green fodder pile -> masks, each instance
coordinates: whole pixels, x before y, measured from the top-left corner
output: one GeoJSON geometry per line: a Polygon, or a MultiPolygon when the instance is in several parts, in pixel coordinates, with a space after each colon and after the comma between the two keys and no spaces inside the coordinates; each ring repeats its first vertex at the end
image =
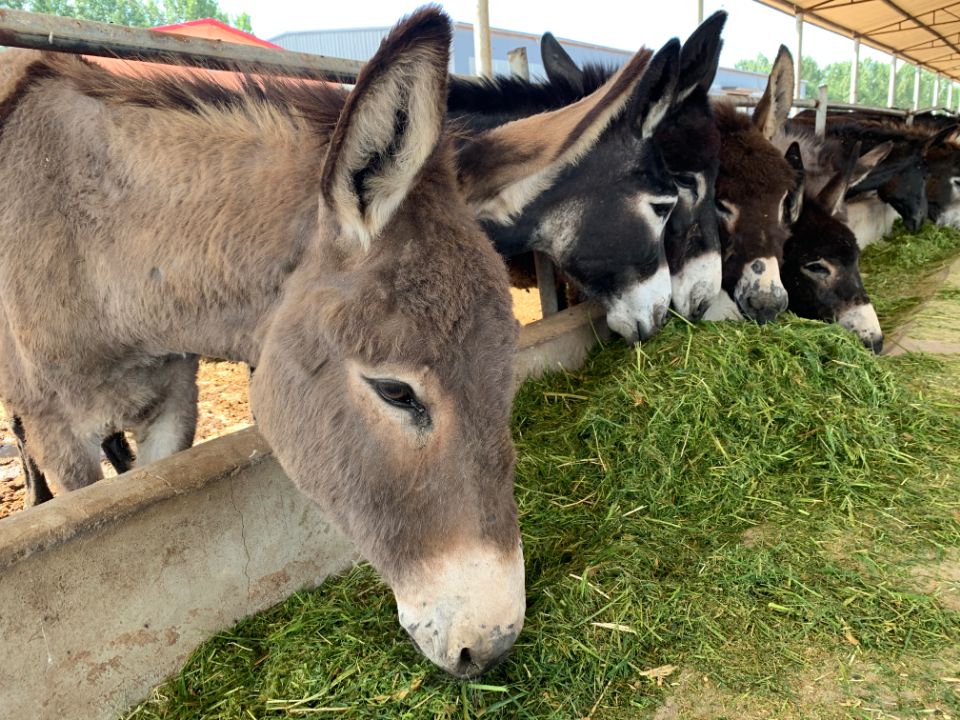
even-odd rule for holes
{"type": "Polygon", "coordinates": [[[917,233],[909,233],[898,219],[892,232],[881,242],[873,244],[865,249],[860,259],[860,268],[865,286],[877,311],[884,331],[888,332],[901,324],[909,314],[937,289],[929,282],[930,277],[938,272],[947,261],[960,254],[960,230],[949,227],[940,227],[928,222],[917,233]]]}
{"type": "MultiPolygon", "coordinates": [[[[242,623],[200,647],[183,670],[128,716],[134,718],[255,718],[327,715],[362,718],[647,718],[692,677],[724,692],[751,698],[764,717],[811,717],[848,717],[849,705],[807,697],[797,678],[858,657],[880,668],[871,679],[879,684],[905,682],[895,663],[910,660],[911,696],[895,702],[960,711],[960,701],[941,676],[960,675],[960,616],[955,595],[918,589],[912,571],[920,559],[937,561],[960,548],[960,397],[942,387],[956,388],[959,367],[927,358],[875,358],[842,328],[792,319],[761,327],[746,323],[706,324],[696,329],[676,321],[641,350],[615,342],[595,353],[584,370],[524,384],[515,403],[516,476],[527,571],[527,623],[507,661],[476,683],[454,683],[419,655],[398,625],[391,593],[365,565],[242,623]]],[[[746,717],[749,713],[712,710],[674,717],[746,717]]]]}

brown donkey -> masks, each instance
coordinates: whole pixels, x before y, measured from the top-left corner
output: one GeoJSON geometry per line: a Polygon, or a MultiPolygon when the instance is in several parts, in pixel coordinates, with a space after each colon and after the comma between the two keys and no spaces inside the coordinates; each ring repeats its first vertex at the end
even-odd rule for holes
{"type": "Polygon", "coordinates": [[[793,61],[787,49],[781,46],[769,77],[766,89],[752,116],[740,112],[726,101],[717,102],[714,109],[721,138],[720,165],[716,185],[716,199],[719,221],[722,261],[722,291],[705,314],[707,320],[749,318],[761,323],[769,322],[788,307],[788,297],[780,276],[784,244],[789,234],[789,221],[785,214],[789,195],[798,189],[796,173],[784,157],[771,143],[786,121],[792,102],[794,71],[793,61]]]}
{"type": "Polygon", "coordinates": [[[250,395],[262,432],[289,476],[349,536],[395,592],[401,622],[425,656],[456,676],[482,673],[509,649],[522,625],[525,603],[522,553],[513,490],[514,453],[509,430],[513,357],[517,337],[504,266],[459,193],[450,143],[443,131],[450,32],[449,19],[433,8],[412,15],[391,32],[349,93],[319,85],[247,82],[239,92],[205,80],[123,79],[73,57],[20,52],[4,58],[6,96],[0,106],[0,397],[21,419],[26,448],[56,492],[87,486],[99,478],[98,445],[114,428],[135,428],[142,459],[185,448],[195,397],[175,384],[200,354],[243,361],[257,367],[250,395]]]}

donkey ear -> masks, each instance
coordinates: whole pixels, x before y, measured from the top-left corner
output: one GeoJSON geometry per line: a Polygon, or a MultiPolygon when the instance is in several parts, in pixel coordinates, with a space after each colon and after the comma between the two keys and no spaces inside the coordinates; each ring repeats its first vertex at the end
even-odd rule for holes
{"type": "Polygon", "coordinates": [[[516,120],[464,139],[458,147],[459,180],[465,197],[480,219],[505,224],[522,211],[526,204],[552,184],[557,176],[564,168],[574,164],[595,145],[605,130],[616,120],[623,117],[625,109],[650,62],[650,51],[641,50],[599,89],[575,103],[559,109],[516,120]]]}
{"type": "MultiPolygon", "coordinates": [[[[851,172],[847,187],[854,187],[866,179],[887,156],[892,151],[894,144],[893,140],[889,140],[876,146],[866,153],[858,157],[851,172]]],[[[856,157],[857,153],[852,154],[856,157]]]]}
{"type": "MultiPolygon", "coordinates": [[[[862,142],[857,141],[842,167],[827,183],[820,192],[817,199],[824,209],[832,216],[841,216],[844,201],[847,190],[852,184],[852,179],[858,174],[857,169],[861,158],[860,153],[862,142]]],[[[885,151],[874,156],[880,159],[885,156],[885,151]]],[[[889,147],[885,150],[889,153],[889,147]]]]}
{"type": "Polygon", "coordinates": [[[360,72],[354,89],[348,97],[329,143],[321,174],[321,196],[340,222],[341,234],[357,241],[365,250],[387,223],[410,190],[438,144],[444,120],[451,26],[448,17],[436,8],[426,7],[400,22],[383,41],[378,51],[360,72]]]}
{"type": "Polygon", "coordinates": [[[797,222],[802,211],[805,186],[805,169],[802,158],[801,150],[798,142],[793,141],[785,153],[785,158],[795,172],[795,184],[787,193],[784,203],[783,218],[784,223],[789,226],[797,222]]]}
{"type": "Polygon", "coordinates": [[[681,101],[698,87],[708,92],[717,72],[722,42],[721,35],[728,13],[718,10],[698,27],[682,46],[680,58],[680,74],[678,98],[681,101]]]}
{"type": "Polygon", "coordinates": [[[783,126],[787,118],[792,105],[794,84],[794,65],[792,57],[789,51],[785,46],[781,45],[771,71],[765,91],[753,114],[753,124],[759,128],[766,139],[771,140],[783,126]]]}
{"type": "Polygon", "coordinates": [[[941,145],[949,139],[953,137],[960,127],[960,125],[955,124],[944,128],[925,141],[923,149],[924,153],[925,153],[932,148],[941,145]]]}
{"type": "Polygon", "coordinates": [[[680,42],[675,38],[669,41],[654,55],[636,88],[627,110],[628,121],[635,132],[643,139],[650,138],[677,98],[680,61],[680,42]]]}
{"type": "Polygon", "coordinates": [[[548,80],[555,83],[566,84],[576,88],[582,88],[583,73],[576,63],[552,34],[548,32],[541,37],[541,55],[548,80]]]}

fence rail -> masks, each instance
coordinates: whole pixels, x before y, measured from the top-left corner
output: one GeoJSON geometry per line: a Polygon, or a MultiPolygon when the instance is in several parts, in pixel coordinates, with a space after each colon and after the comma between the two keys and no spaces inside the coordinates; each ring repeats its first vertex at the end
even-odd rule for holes
{"type": "Polygon", "coordinates": [[[0,45],[15,47],[85,54],[106,57],[155,62],[174,61],[187,65],[220,70],[243,70],[265,74],[275,74],[348,83],[354,82],[363,62],[184,36],[145,29],[0,8],[0,45]]]}

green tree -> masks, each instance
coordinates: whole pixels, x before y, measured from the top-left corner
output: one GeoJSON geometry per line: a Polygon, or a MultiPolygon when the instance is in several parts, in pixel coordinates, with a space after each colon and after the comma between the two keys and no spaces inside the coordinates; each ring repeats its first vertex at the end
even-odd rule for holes
{"type": "MultiPolygon", "coordinates": [[[[821,69],[812,58],[804,57],[802,78],[807,84],[807,96],[814,97],[819,84],[827,84],[829,100],[836,102],[848,102],[851,79],[852,62],[848,61],[832,63],[821,69]]],[[[887,105],[890,64],[865,57],[859,64],[858,89],[858,104],[883,107],[887,105]]],[[[901,108],[913,107],[914,78],[917,71],[913,65],[898,63],[894,97],[894,106],[901,108]]],[[[934,74],[921,69],[920,107],[939,106],[946,102],[946,80],[940,84],[940,99],[933,97],[934,74]]],[[[773,63],[760,53],[754,60],[739,60],[735,65],[735,69],[768,74],[773,63]]]]}
{"type": "Polygon", "coordinates": [[[172,24],[209,17],[217,19],[248,32],[253,32],[249,14],[245,13],[232,17],[222,10],[216,0],[0,0],[0,8],[7,8],[141,27],[149,27],[172,24]]]}

